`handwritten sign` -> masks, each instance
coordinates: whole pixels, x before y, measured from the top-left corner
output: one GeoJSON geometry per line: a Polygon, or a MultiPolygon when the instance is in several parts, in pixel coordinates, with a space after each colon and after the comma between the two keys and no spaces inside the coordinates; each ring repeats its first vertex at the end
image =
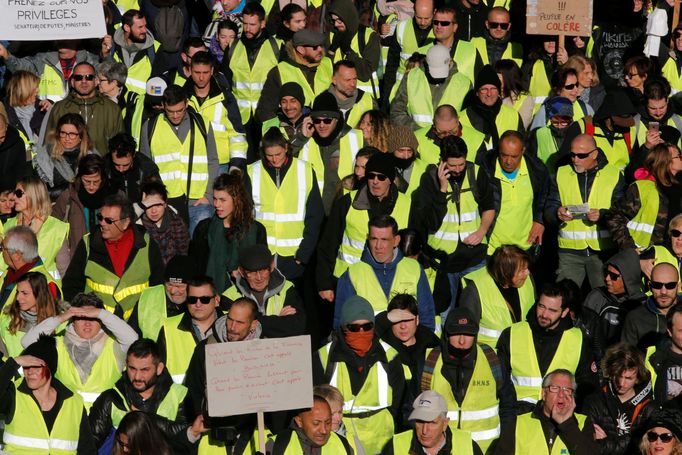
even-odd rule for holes
{"type": "Polygon", "coordinates": [[[527,20],[526,33],[531,34],[577,36],[590,36],[592,32],[593,0],[527,0],[527,20]]]}
{"type": "Polygon", "coordinates": [[[299,336],[287,338],[269,339],[211,344],[206,346],[206,366],[208,405],[209,415],[214,417],[312,407],[312,370],[310,336],[299,336]]]}
{"type": "Polygon", "coordinates": [[[0,39],[13,40],[46,40],[92,38],[100,38],[106,35],[106,30],[102,0],[0,0],[0,39]]]}

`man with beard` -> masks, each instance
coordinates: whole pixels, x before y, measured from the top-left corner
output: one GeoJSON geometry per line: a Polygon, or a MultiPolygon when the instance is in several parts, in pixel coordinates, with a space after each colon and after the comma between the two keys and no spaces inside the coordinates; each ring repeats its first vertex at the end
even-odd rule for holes
{"type": "Polygon", "coordinates": [[[305,106],[305,96],[301,87],[297,82],[288,82],[282,85],[278,94],[279,100],[279,108],[275,117],[264,122],[262,126],[262,130],[263,134],[273,127],[278,127],[288,141],[292,156],[296,156],[311,136],[315,130],[311,119],[309,115],[310,111],[309,107],[305,106]]]}
{"type": "Polygon", "coordinates": [[[530,411],[540,398],[542,378],[548,372],[559,368],[568,370],[577,377],[581,391],[591,388],[597,383],[596,366],[592,358],[589,345],[580,329],[573,326],[569,313],[568,302],[564,302],[561,287],[555,284],[549,284],[542,290],[534,308],[529,311],[526,321],[516,323],[502,332],[497,344],[497,351],[502,363],[506,368],[502,373],[509,375],[516,391],[517,409],[523,412],[530,411]]]}
{"type": "Polygon", "coordinates": [[[333,70],[332,83],[328,91],[335,97],[340,110],[346,123],[352,126],[356,126],[365,112],[377,108],[377,104],[371,92],[367,92],[357,87],[358,83],[357,68],[354,62],[350,60],[340,60],[334,64],[333,70]]]}
{"type": "Polygon", "coordinates": [[[488,16],[484,26],[486,30],[482,36],[475,37],[471,40],[477,50],[483,63],[493,65],[498,61],[502,59],[509,59],[514,60],[521,68],[523,61],[523,50],[521,44],[510,41],[511,35],[511,18],[508,10],[503,7],[494,7],[488,12],[488,16]]]}
{"type": "Polygon", "coordinates": [[[142,411],[151,416],[166,439],[173,448],[174,453],[186,453],[197,439],[190,436],[193,430],[187,420],[183,403],[188,389],[181,384],[174,384],[162,360],[157,344],[151,340],[143,338],[133,343],[127,351],[126,369],[113,388],[103,392],[96,400],[89,414],[89,421],[97,447],[101,448],[126,414],[131,411],[142,411]]]}
{"type": "Polygon", "coordinates": [[[493,221],[495,213],[490,183],[487,174],[480,171],[478,166],[467,160],[467,145],[462,138],[455,136],[447,136],[440,141],[441,159],[438,166],[430,165],[420,182],[420,188],[414,199],[411,223],[427,240],[424,251],[432,266],[437,272],[435,294],[443,291],[451,297],[437,310],[441,312],[454,307],[462,277],[484,266],[487,249],[487,232],[493,221]]]}
{"type": "Polygon", "coordinates": [[[576,384],[573,374],[569,371],[562,369],[557,369],[547,374],[542,381],[542,399],[537,403],[532,411],[518,416],[513,424],[504,429],[496,447],[495,455],[513,454],[518,455],[546,453],[569,453],[578,454],[593,454],[600,453],[600,448],[597,442],[593,440],[594,428],[591,419],[584,415],[575,413],[576,404],[575,400],[576,384]]]}

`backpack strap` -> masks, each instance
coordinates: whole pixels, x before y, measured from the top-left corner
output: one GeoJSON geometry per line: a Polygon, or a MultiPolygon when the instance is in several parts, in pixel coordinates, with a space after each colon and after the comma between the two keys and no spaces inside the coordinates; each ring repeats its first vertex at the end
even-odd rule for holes
{"type": "Polygon", "coordinates": [[[426,391],[431,389],[432,385],[432,379],[435,368],[437,361],[441,354],[441,350],[440,347],[435,347],[429,354],[426,359],[424,365],[422,373],[420,380],[420,392],[426,391]]]}
{"type": "Polygon", "coordinates": [[[151,148],[151,144],[152,138],[159,116],[164,114],[160,113],[153,117],[152,117],[148,120],[147,127],[147,139],[149,143],[150,148],[151,148]]]}
{"type": "Polygon", "coordinates": [[[152,65],[155,60],[155,47],[153,42],[151,46],[150,46],[146,49],[146,53],[148,57],[150,60],[150,65],[151,63],[152,65]]]}
{"type": "Polygon", "coordinates": [[[466,171],[468,180],[469,180],[471,191],[473,195],[476,202],[479,203],[479,195],[476,178],[475,166],[473,164],[469,166],[468,165],[466,171]]]}
{"type": "Polygon", "coordinates": [[[491,369],[493,376],[498,384],[502,384],[504,382],[504,378],[499,358],[493,349],[489,346],[485,344],[479,344],[486,357],[491,369]]]}
{"type": "Polygon", "coordinates": [[[276,57],[279,62],[280,54],[280,47],[276,40],[273,36],[269,36],[268,40],[271,46],[272,50],[276,57]]]}

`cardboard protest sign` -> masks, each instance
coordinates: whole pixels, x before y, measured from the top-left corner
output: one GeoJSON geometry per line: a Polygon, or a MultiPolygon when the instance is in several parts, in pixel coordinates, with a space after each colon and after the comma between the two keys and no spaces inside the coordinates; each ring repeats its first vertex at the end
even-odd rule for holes
{"type": "Polygon", "coordinates": [[[592,35],[593,0],[527,0],[527,20],[526,33],[531,34],[577,36],[588,36],[592,35]]]}
{"type": "Polygon", "coordinates": [[[304,408],[310,408],[312,404],[312,370],[310,336],[299,336],[286,338],[268,339],[210,344],[206,346],[206,366],[208,409],[209,415],[215,417],[304,408]]]}
{"type": "Polygon", "coordinates": [[[106,35],[106,30],[102,0],[0,0],[0,39],[9,40],[47,40],[93,38],[100,38],[106,35]]]}

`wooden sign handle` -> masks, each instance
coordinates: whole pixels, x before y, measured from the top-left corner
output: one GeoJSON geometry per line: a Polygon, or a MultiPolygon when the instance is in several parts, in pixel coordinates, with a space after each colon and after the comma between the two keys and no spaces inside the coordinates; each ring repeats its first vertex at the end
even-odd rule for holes
{"type": "Polygon", "coordinates": [[[264,418],[264,414],[261,410],[261,412],[257,412],[257,420],[259,439],[259,451],[266,454],[265,439],[265,431],[264,418]]]}
{"type": "MultiPolygon", "coordinates": [[[[672,28],[671,32],[674,31],[677,26],[679,22],[680,10],[680,1],[682,0],[675,0],[674,6],[673,9],[672,28]]],[[[674,45],[674,38],[671,37],[671,47],[675,46],[674,45]]]]}
{"type": "MultiPolygon", "coordinates": [[[[565,35],[561,34],[559,35],[558,46],[560,48],[565,48],[565,35]]],[[[681,0],[676,0],[679,1],[681,0]]],[[[558,52],[558,49],[557,50],[558,52]]]]}

